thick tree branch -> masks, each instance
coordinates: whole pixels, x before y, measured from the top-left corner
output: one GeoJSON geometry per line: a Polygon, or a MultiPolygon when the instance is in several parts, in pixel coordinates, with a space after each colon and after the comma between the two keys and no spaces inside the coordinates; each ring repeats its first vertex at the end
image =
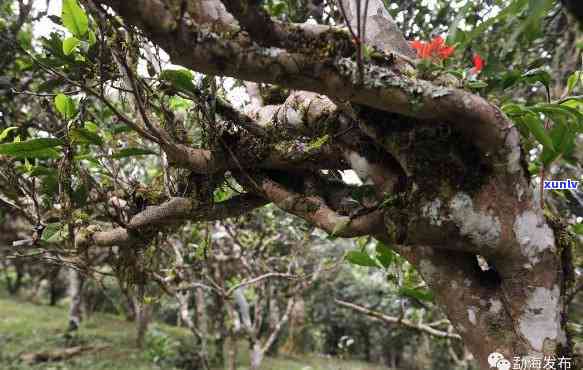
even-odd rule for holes
{"type": "Polygon", "coordinates": [[[152,228],[157,231],[160,226],[167,226],[187,220],[198,221],[210,221],[239,216],[268,203],[263,198],[250,194],[243,194],[222,202],[211,205],[207,204],[198,204],[195,199],[177,197],[157,206],[152,206],[134,216],[125,228],[121,227],[106,231],[99,231],[94,227],[89,227],[77,233],[76,244],[77,248],[94,245],[96,246],[131,245],[135,242],[139,244],[144,242],[140,234],[147,228],[152,228]]]}
{"type": "MultiPolygon", "coordinates": [[[[372,210],[365,214],[357,216],[344,216],[331,209],[320,196],[300,194],[286,188],[265,176],[257,175],[249,175],[260,188],[262,195],[268,199],[280,208],[299,217],[328,232],[340,237],[353,237],[371,234],[383,230],[383,214],[382,210],[372,210]]],[[[250,189],[253,189],[254,185],[250,184],[250,181],[240,176],[244,185],[250,189]]]]}
{"type": "Polygon", "coordinates": [[[341,152],[336,148],[330,145],[326,145],[310,150],[305,150],[306,144],[299,141],[294,145],[290,144],[289,148],[280,151],[274,148],[266,153],[252,153],[252,149],[240,144],[234,148],[229,148],[231,152],[226,153],[210,150],[193,148],[183,144],[167,143],[161,145],[168,156],[169,162],[173,167],[186,168],[200,174],[222,173],[228,170],[239,170],[243,168],[255,168],[289,170],[316,169],[345,169],[349,166],[343,161],[341,152]]]}
{"type": "MultiPolygon", "coordinates": [[[[507,163],[514,146],[506,147],[506,138],[511,125],[499,109],[479,97],[463,91],[438,86],[393,72],[390,68],[365,64],[363,84],[359,82],[357,64],[348,58],[339,57],[338,52],[331,55],[317,48],[295,53],[280,49],[258,47],[243,35],[229,38],[222,38],[215,34],[201,29],[194,25],[188,25],[184,39],[177,39],[173,36],[177,28],[172,12],[155,0],[140,0],[141,6],[124,2],[104,0],[100,3],[111,5],[126,21],[141,28],[154,41],[169,53],[173,62],[203,73],[230,76],[250,81],[270,83],[297,89],[313,91],[343,100],[348,100],[383,110],[425,119],[430,118],[449,122],[472,139],[485,154],[499,157],[500,162],[507,163]]],[[[328,50],[334,50],[338,47],[333,40],[328,40],[328,50]]],[[[336,32],[331,30],[323,33],[336,32]]]]}

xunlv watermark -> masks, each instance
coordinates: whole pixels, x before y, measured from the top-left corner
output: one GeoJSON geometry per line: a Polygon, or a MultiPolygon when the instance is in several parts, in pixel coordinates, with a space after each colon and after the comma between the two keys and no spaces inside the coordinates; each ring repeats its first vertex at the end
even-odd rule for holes
{"type": "Polygon", "coordinates": [[[488,357],[488,362],[491,368],[499,370],[507,370],[516,369],[520,370],[527,369],[532,369],[565,370],[572,369],[572,359],[568,357],[556,357],[552,356],[536,357],[529,356],[523,357],[515,356],[511,361],[505,358],[502,354],[493,351],[488,357]]]}
{"type": "Polygon", "coordinates": [[[567,180],[545,180],[544,183],[544,188],[545,190],[566,189],[577,189],[579,182],[580,181],[574,181],[569,179],[567,180]]]}

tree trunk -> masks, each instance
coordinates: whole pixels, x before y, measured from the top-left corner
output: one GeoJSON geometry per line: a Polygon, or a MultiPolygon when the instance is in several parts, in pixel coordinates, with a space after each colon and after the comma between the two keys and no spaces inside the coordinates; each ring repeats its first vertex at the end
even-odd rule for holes
{"type": "MultiPolygon", "coordinates": [[[[292,355],[301,354],[305,352],[305,337],[306,333],[305,320],[306,313],[305,312],[305,302],[302,296],[299,295],[294,305],[290,316],[288,334],[286,341],[281,347],[281,351],[287,354],[292,355]]],[[[369,352],[367,348],[367,362],[369,357],[369,352]]]]}
{"type": "Polygon", "coordinates": [[[144,347],[145,337],[146,336],[151,317],[152,305],[144,303],[145,290],[145,286],[142,284],[138,284],[137,287],[138,292],[134,297],[134,306],[136,310],[136,346],[141,349],[144,347]]]}
{"type": "Polygon", "coordinates": [[[236,333],[231,331],[224,342],[225,364],[225,370],[237,370],[237,360],[238,346],[236,333]]]}
{"type": "Polygon", "coordinates": [[[5,277],[5,281],[7,289],[9,295],[13,296],[17,295],[20,289],[22,283],[23,271],[23,265],[21,261],[15,260],[11,262],[13,263],[8,263],[2,260],[2,266],[4,273],[5,277]],[[14,267],[15,275],[16,275],[13,280],[10,275],[10,270],[11,266],[14,267]]]}
{"type": "Polygon", "coordinates": [[[252,346],[250,356],[250,369],[253,370],[259,370],[264,357],[264,352],[262,348],[261,349],[261,345],[260,341],[256,341],[252,346]]]}
{"type": "Polygon", "coordinates": [[[136,319],[136,312],[135,299],[129,291],[127,287],[123,287],[121,283],[119,285],[121,291],[123,295],[123,301],[125,301],[125,304],[121,303],[125,313],[125,317],[126,321],[130,322],[134,322],[136,319]]]}
{"type": "Polygon", "coordinates": [[[79,327],[82,319],[83,295],[83,287],[85,282],[85,278],[82,275],[79,270],[72,268],[69,271],[69,295],[70,299],[69,318],[69,323],[68,327],[67,332],[72,332],[76,331],[79,327]]]}
{"type": "Polygon", "coordinates": [[[49,275],[49,306],[55,306],[59,299],[62,291],[60,285],[60,280],[59,276],[61,268],[59,267],[54,267],[49,275]]]}
{"type": "Polygon", "coordinates": [[[195,288],[196,316],[196,324],[201,337],[200,340],[200,354],[201,360],[205,369],[209,367],[209,360],[208,339],[209,337],[208,326],[205,302],[205,297],[203,288],[199,287],[195,288]]]}

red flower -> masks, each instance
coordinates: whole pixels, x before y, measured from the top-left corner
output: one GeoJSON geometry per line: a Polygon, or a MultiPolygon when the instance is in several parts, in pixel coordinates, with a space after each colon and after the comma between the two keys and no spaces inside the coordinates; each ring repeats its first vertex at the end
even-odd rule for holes
{"type": "Polygon", "coordinates": [[[444,60],[448,58],[452,55],[456,48],[446,45],[443,38],[441,36],[437,36],[430,42],[425,42],[417,40],[410,42],[411,47],[417,51],[417,56],[422,59],[439,59],[444,60]]]}
{"type": "Polygon", "coordinates": [[[438,54],[441,59],[446,59],[448,58],[454,53],[455,49],[454,47],[444,47],[439,50],[438,54]]]}
{"type": "Polygon", "coordinates": [[[470,69],[470,74],[476,75],[480,73],[480,72],[483,68],[485,64],[484,60],[481,57],[477,52],[473,57],[472,59],[474,67],[470,69]]]}
{"type": "Polygon", "coordinates": [[[410,41],[410,46],[417,51],[417,56],[420,58],[424,58],[423,56],[423,52],[426,43],[418,40],[414,40],[416,41],[410,41]]]}

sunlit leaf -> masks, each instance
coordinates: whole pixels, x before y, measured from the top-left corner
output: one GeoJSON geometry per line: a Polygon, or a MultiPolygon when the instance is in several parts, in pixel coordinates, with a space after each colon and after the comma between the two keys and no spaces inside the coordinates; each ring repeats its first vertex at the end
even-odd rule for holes
{"type": "Polygon", "coordinates": [[[346,253],[345,259],[351,264],[366,267],[378,267],[377,262],[366,253],[361,251],[350,251],[346,253]]]}
{"type": "Polygon", "coordinates": [[[84,10],[78,4],[77,0],[62,0],[62,12],[61,16],[63,25],[76,37],[81,38],[87,33],[88,29],[88,19],[86,14],[84,10]]]}
{"type": "Polygon", "coordinates": [[[432,301],[433,299],[433,294],[428,290],[419,289],[413,288],[403,287],[399,289],[399,293],[400,295],[416,299],[420,301],[432,301]]]}
{"type": "Polygon", "coordinates": [[[168,82],[173,85],[177,89],[190,94],[197,94],[196,88],[193,82],[193,76],[191,72],[185,69],[181,69],[179,70],[166,70],[162,71],[160,75],[160,79],[168,82]]]}
{"type": "Polygon", "coordinates": [[[66,55],[70,55],[74,50],[80,43],[80,40],[73,36],[69,37],[63,41],[63,53],[66,55]]]}
{"type": "Polygon", "coordinates": [[[538,116],[534,114],[528,114],[523,117],[526,126],[536,139],[540,143],[546,148],[552,151],[556,150],[555,149],[552,140],[548,134],[545,130],[542,120],[538,116]]]}
{"type": "Polygon", "coordinates": [[[70,97],[60,93],[56,95],[54,100],[56,109],[62,115],[64,119],[68,120],[74,117],[76,113],[76,109],[74,101],[70,97]]]}
{"type": "Polygon", "coordinates": [[[60,242],[66,239],[67,235],[66,229],[64,225],[60,223],[49,223],[43,231],[41,239],[47,242],[60,242]]]}
{"type": "Polygon", "coordinates": [[[5,129],[0,133],[0,141],[2,141],[7,138],[7,137],[10,132],[15,130],[19,128],[17,127],[13,126],[5,129]]]}
{"type": "Polygon", "coordinates": [[[33,139],[26,141],[2,144],[0,144],[0,154],[12,156],[20,158],[51,157],[57,157],[58,153],[52,148],[63,145],[62,141],[54,138],[40,138],[38,139],[33,139]]]}
{"type": "Polygon", "coordinates": [[[376,257],[383,267],[387,268],[388,267],[392,264],[396,257],[396,255],[394,251],[389,247],[380,241],[376,246],[376,253],[377,253],[376,257]]]}
{"type": "Polygon", "coordinates": [[[569,76],[567,83],[567,95],[570,95],[574,90],[577,86],[583,82],[583,71],[575,71],[574,73],[569,76]]]}

